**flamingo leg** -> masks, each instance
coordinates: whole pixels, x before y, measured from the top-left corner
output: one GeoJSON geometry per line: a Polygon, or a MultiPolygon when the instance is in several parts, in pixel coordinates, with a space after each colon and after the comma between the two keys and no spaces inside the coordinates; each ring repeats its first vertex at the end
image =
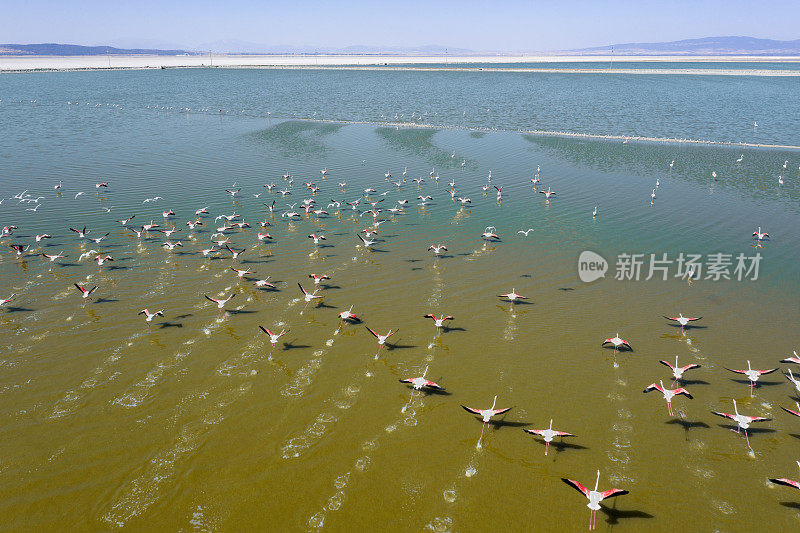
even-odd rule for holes
{"type": "Polygon", "coordinates": [[[549,446],[549,442],[546,442],[545,456],[549,455],[548,454],[549,446]]]}
{"type": "Polygon", "coordinates": [[[749,439],[748,434],[746,430],[744,430],[744,434],[746,438],[746,440],[748,447],[751,451],[753,451],[751,446],[749,442],[749,439]]]}
{"type": "Polygon", "coordinates": [[[485,421],[482,425],[482,428],[478,443],[478,447],[482,446],[481,445],[482,437],[484,432],[485,426],[486,428],[486,424],[485,421]]]}
{"type": "Polygon", "coordinates": [[[671,402],[667,402],[669,415],[672,416],[673,416],[672,405],[671,407],[671,402]]]}
{"type": "Polygon", "coordinates": [[[751,381],[750,384],[751,397],[753,397],[754,393],[753,388],[754,390],[754,382],[751,381]]]}

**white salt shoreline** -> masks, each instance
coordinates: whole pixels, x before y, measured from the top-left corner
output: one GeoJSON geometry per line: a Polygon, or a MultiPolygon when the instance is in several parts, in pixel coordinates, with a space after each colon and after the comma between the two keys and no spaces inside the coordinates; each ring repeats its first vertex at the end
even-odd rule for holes
{"type": "Polygon", "coordinates": [[[505,55],[501,56],[400,56],[376,55],[251,55],[147,56],[141,55],[103,56],[0,56],[0,73],[19,72],[144,69],[221,67],[226,68],[346,69],[365,70],[477,71],[476,64],[553,63],[561,62],[582,63],[608,63],[605,68],[552,68],[482,67],[483,72],[549,72],[582,74],[587,73],[703,75],[777,76],[800,76],[800,70],[736,68],[717,69],[711,68],[669,68],[669,63],[699,62],[712,64],[721,62],[732,63],[752,62],[761,63],[800,63],[800,57],[712,56],[578,56],[505,55]],[[652,68],[612,68],[614,63],[635,61],[655,64],[652,68]]]}

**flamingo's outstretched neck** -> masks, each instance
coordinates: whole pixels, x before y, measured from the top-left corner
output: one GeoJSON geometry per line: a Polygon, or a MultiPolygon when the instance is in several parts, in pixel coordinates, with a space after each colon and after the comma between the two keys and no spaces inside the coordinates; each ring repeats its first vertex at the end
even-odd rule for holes
{"type": "Polygon", "coordinates": [[[598,488],[599,484],[599,481],[600,471],[598,468],[597,472],[597,476],[596,483],[594,491],[596,492],[598,488]]]}
{"type": "Polygon", "coordinates": [[[494,410],[494,408],[496,404],[496,401],[497,397],[495,394],[493,402],[491,409],[492,410],[494,410]]]}
{"type": "Polygon", "coordinates": [[[738,409],[737,404],[735,399],[733,399],[733,401],[735,413],[738,417],[738,409]]]}
{"type": "Polygon", "coordinates": [[[426,375],[429,367],[427,365],[423,373],[422,377],[424,378],[426,375]]]}
{"type": "Polygon", "coordinates": [[[550,419],[550,423],[549,427],[552,431],[552,419],[550,419]]]}

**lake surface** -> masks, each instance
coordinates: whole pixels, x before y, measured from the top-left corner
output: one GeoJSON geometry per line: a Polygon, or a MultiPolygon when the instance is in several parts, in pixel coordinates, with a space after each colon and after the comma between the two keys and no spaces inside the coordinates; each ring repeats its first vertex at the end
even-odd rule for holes
{"type": "Polygon", "coordinates": [[[0,297],[17,296],[0,311],[0,331],[8,347],[1,355],[0,517],[10,530],[330,530],[452,531],[586,529],[586,499],[558,479],[566,476],[590,486],[600,468],[600,490],[617,486],[631,493],[605,502],[597,526],[604,531],[665,530],[679,525],[701,531],[746,531],[767,521],[779,531],[798,527],[800,500],[789,487],[771,486],[767,477],[795,478],[800,421],[780,408],[798,409],[781,360],[797,349],[800,314],[800,151],[521,135],[520,129],[800,145],[800,83],[797,78],[493,73],[178,69],[160,71],[36,73],[0,76],[0,119],[5,135],[0,147],[0,223],[19,227],[2,241],[0,297]],[[691,284],[671,264],[667,280],[647,278],[650,254],[675,259],[681,254],[762,256],[757,280],[715,280],[705,268],[691,284]],[[699,364],[682,382],[695,398],[677,397],[670,417],[659,392],[641,393],[654,380],[672,386],[671,373],[659,359],[699,364]],[[233,212],[251,226],[223,232],[240,255],[199,253],[233,212]],[[733,412],[732,398],[744,414],[772,418],[752,426],[749,444],[711,411],[733,412]],[[578,277],[578,256],[589,249],[609,262],[605,279],[583,284],[578,277]],[[168,240],[184,245],[169,252],[162,233],[138,236],[117,221],[131,216],[136,230],[149,221],[181,230],[168,240]],[[646,254],[640,281],[615,280],[618,254],[646,254]],[[514,406],[486,430],[479,449],[480,420],[459,407],[489,408],[496,394],[499,408],[514,406]],[[545,429],[553,418],[553,428],[576,434],[544,455],[544,442],[521,429],[545,429]],[[401,379],[423,374],[447,391],[413,396],[401,379]],[[355,235],[373,223],[365,189],[383,221],[371,251],[355,235]],[[782,368],[762,378],[751,399],[746,378],[725,370],[747,368],[748,359],[755,369],[782,368]],[[312,272],[330,276],[307,309],[297,284],[313,288],[312,272]],[[662,318],[679,314],[704,318],[685,332],[662,318]],[[635,350],[616,353],[600,344],[618,332],[635,350]],[[375,358],[378,344],[365,325],[381,333],[400,328],[375,358]],[[288,331],[273,350],[259,327],[288,331]],[[530,299],[514,306],[497,296],[513,288],[530,299]],[[79,255],[93,249],[115,260],[101,266],[79,255]],[[102,243],[82,242],[70,229],[86,226],[102,243]],[[351,306],[363,323],[341,324],[337,314],[351,306]],[[453,315],[440,334],[426,313],[453,315]],[[237,294],[223,312],[204,298],[237,294]],[[308,197],[330,214],[307,214],[299,207],[308,197]],[[137,313],[144,308],[165,312],[148,324],[137,313]],[[758,246],[750,235],[760,226],[772,238],[758,246]],[[463,206],[448,193],[450,180],[470,203],[463,206]],[[259,221],[267,221],[272,240],[258,241],[259,221]],[[99,288],[85,301],[73,283],[99,288]],[[499,242],[480,239],[487,226],[495,226],[499,242]],[[256,288],[253,281],[269,276],[276,290],[256,288]],[[205,206],[204,226],[185,226],[205,206]],[[438,260],[427,248],[434,243],[448,246],[438,260]],[[6,245],[30,245],[21,258],[6,245]],[[558,194],[548,203],[539,191],[550,187],[558,194]],[[253,271],[241,281],[230,267],[253,271]],[[301,218],[283,217],[293,203],[301,218]],[[38,254],[66,254],[53,263],[38,254]],[[307,236],[326,234],[318,248],[307,236]]]}

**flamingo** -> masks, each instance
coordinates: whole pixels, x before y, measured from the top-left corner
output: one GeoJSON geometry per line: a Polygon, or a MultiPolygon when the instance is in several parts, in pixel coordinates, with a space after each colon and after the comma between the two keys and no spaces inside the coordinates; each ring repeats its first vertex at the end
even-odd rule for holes
{"type": "Polygon", "coordinates": [[[84,300],[88,298],[88,297],[99,287],[95,286],[93,288],[88,290],[76,283],[73,285],[81,292],[81,296],[84,300]]]}
{"type": "Polygon", "coordinates": [[[314,281],[315,286],[319,285],[322,281],[332,279],[328,276],[323,274],[324,275],[313,274],[309,274],[308,277],[313,279],[314,281]]]}
{"type": "Polygon", "coordinates": [[[386,342],[391,336],[397,332],[397,330],[391,330],[385,335],[381,335],[376,332],[367,326],[365,326],[370,333],[377,338],[379,347],[374,357],[377,360],[381,349],[386,342]]]}
{"type": "MultiPolygon", "coordinates": [[[[800,489],[800,482],[793,480],[785,478],[769,478],[769,481],[776,484],[784,485],[792,487],[796,489],[800,489]]],[[[800,461],[796,461],[796,462],[800,469],[800,461]]]]}
{"type": "Polygon", "coordinates": [[[0,307],[4,306],[13,299],[15,298],[15,294],[11,294],[8,298],[0,298],[0,307]]]}
{"type": "Polygon", "coordinates": [[[262,326],[259,326],[260,329],[270,337],[271,349],[269,356],[270,360],[272,358],[272,354],[274,350],[276,345],[281,337],[289,330],[284,329],[279,333],[274,333],[268,329],[262,326]]]}
{"type": "Polygon", "coordinates": [[[795,404],[798,411],[794,411],[787,408],[781,406],[781,409],[795,416],[800,417],[800,404],[796,400],[795,404]]]}
{"type": "Polygon", "coordinates": [[[439,256],[441,255],[443,251],[447,252],[447,248],[445,245],[437,244],[438,245],[433,245],[429,246],[427,250],[429,251],[433,251],[434,255],[438,257],[439,256]]]}
{"type": "Polygon", "coordinates": [[[540,193],[545,195],[546,199],[548,202],[551,197],[556,195],[555,191],[551,191],[551,187],[548,187],[547,191],[541,190],[539,191],[540,193]]]}
{"type": "Polygon", "coordinates": [[[35,238],[36,242],[40,242],[44,239],[48,239],[53,237],[52,236],[48,234],[44,233],[46,234],[39,234],[35,235],[35,238]]]}
{"type": "Polygon", "coordinates": [[[492,227],[487,227],[483,233],[482,232],[481,237],[485,240],[489,241],[496,240],[500,240],[500,238],[494,231],[490,231],[496,229],[492,227]]]}
{"type": "Polygon", "coordinates": [[[232,298],[236,296],[236,293],[232,293],[227,299],[218,299],[212,298],[206,295],[204,295],[206,299],[215,303],[220,311],[222,311],[224,307],[232,298]]]}
{"type": "Polygon", "coordinates": [[[232,259],[237,259],[239,255],[243,254],[246,250],[246,248],[243,248],[243,249],[239,251],[235,251],[232,249],[226,244],[226,247],[228,250],[232,255],[232,259]]]}
{"type": "Polygon", "coordinates": [[[339,313],[340,322],[346,321],[344,320],[355,322],[359,322],[360,320],[356,315],[352,313],[352,304],[349,309],[346,310],[339,313]]]}
{"type": "Polygon", "coordinates": [[[98,264],[98,266],[102,266],[106,261],[114,261],[113,257],[109,255],[103,256],[98,255],[98,256],[94,257],[98,264]]]}
{"type": "Polygon", "coordinates": [[[422,317],[429,318],[433,320],[437,329],[437,333],[441,331],[444,326],[444,321],[455,319],[451,316],[441,316],[437,318],[434,314],[427,314],[422,317]]]}
{"type": "Polygon", "coordinates": [[[499,295],[497,296],[500,297],[505,298],[509,300],[512,304],[516,301],[519,300],[523,300],[528,299],[528,297],[520,295],[515,292],[515,287],[514,289],[513,287],[511,292],[499,295]]]}
{"type": "Polygon", "coordinates": [[[317,246],[322,240],[326,240],[326,237],[322,234],[318,235],[314,234],[311,234],[307,237],[313,240],[315,246],[317,246]]]}
{"type": "Polygon", "coordinates": [[[596,529],[596,513],[601,507],[600,502],[608,498],[624,495],[630,492],[626,490],[616,489],[611,489],[600,492],[598,491],[600,471],[598,469],[596,484],[594,490],[590,490],[578,482],[567,478],[561,478],[563,482],[571,486],[583,494],[590,501],[586,506],[590,509],[589,526],[589,530],[596,529]]]}
{"type": "Polygon", "coordinates": [[[91,231],[87,231],[87,228],[84,226],[82,230],[77,229],[73,228],[70,227],[69,229],[74,232],[77,233],[79,238],[82,239],[86,237],[86,235],[91,231]]]}
{"type": "Polygon", "coordinates": [[[15,244],[10,244],[9,247],[14,250],[17,256],[22,256],[23,252],[29,247],[15,244]]]}
{"type": "Polygon", "coordinates": [[[688,317],[684,317],[680,312],[678,317],[670,317],[664,316],[666,319],[677,322],[680,324],[682,330],[691,322],[696,321],[702,319],[702,317],[694,317],[692,318],[688,317]]]}
{"type": "Polygon", "coordinates": [[[759,241],[762,241],[770,238],[769,234],[765,232],[762,232],[760,225],[757,230],[758,231],[754,231],[752,235],[759,241]]]}
{"type": "Polygon", "coordinates": [[[751,397],[753,397],[753,393],[754,387],[761,375],[769,374],[779,369],[775,368],[766,370],[755,370],[751,368],[750,362],[748,359],[748,370],[740,370],[732,369],[725,367],[728,370],[737,373],[742,374],[747,376],[750,382],[750,387],[751,397]]]}
{"type": "Polygon", "coordinates": [[[98,189],[102,187],[107,188],[109,187],[108,182],[100,182],[95,184],[96,189],[98,189]]]}
{"type": "Polygon", "coordinates": [[[797,352],[793,351],[794,356],[792,357],[788,357],[781,360],[781,362],[785,363],[789,363],[800,364],[800,357],[798,357],[797,352]]]}
{"type": "Polygon", "coordinates": [[[541,436],[546,444],[545,452],[545,456],[548,456],[549,445],[553,440],[555,436],[564,437],[572,437],[576,436],[568,432],[558,431],[552,429],[552,425],[553,421],[550,418],[550,424],[548,429],[523,429],[525,432],[541,436]]]}
{"type": "Polygon", "coordinates": [[[772,419],[761,417],[752,417],[739,414],[737,404],[735,399],[733,399],[735,414],[733,414],[711,411],[713,414],[733,420],[737,423],[737,428],[736,432],[739,433],[743,430],[747,443],[748,447],[752,452],[752,448],[750,445],[747,430],[752,422],[757,422],[768,421],[772,419]]]}
{"type": "Polygon", "coordinates": [[[659,362],[664,365],[668,367],[672,370],[675,384],[679,383],[682,378],[683,373],[689,370],[702,367],[698,364],[691,364],[680,367],[678,365],[678,355],[675,358],[675,364],[674,366],[670,363],[664,360],[660,360],[659,362]]]}
{"type": "Polygon", "coordinates": [[[125,226],[128,222],[134,218],[135,218],[135,214],[125,219],[120,220],[116,221],[118,222],[123,226],[125,226]]]}
{"type": "Polygon", "coordinates": [[[235,272],[240,280],[245,276],[249,274],[250,274],[254,273],[248,270],[243,270],[237,269],[231,266],[229,269],[235,272]]]}
{"type": "Polygon", "coordinates": [[[314,299],[321,299],[322,296],[316,294],[319,289],[315,289],[313,293],[309,293],[304,289],[300,283],[297,283],[300,289],[304,296],[305,305],[301,314],[305,311],[309,303],[314,299]]]}
{"type": "Polygon", "coordinates": [[[263,287],[276,288],[274,284],[270,283],[268,280],[270,276],[268,276],[268,277],[264,279],[260,279],[255,281],[255,286],[258,287],[263,287]]]}
{"type": "Polygon", "coordinates": [[[669,415],[673,417],[672,402],[673,397],[683,394],[690,399],[693,399],[692,395],[684,388],[670,389],[663,388],[663,381],[660,380],[658,384],[652,383],[643,390],[643,394],[653,390],[657,390],[662,393],[667,403],[669,415]]]}
{"type": "Polygon", "coordinates": [[[145,314],[145,322],[150,323],[157,315],[162,317],[165,315],[163,314],[164,310],[163,309],[155,312],[151,312],[146,308],[137,313],[140,315],[145,314]]]}
{"type": "Polygon", "coordinates": [[[743,154],[741,154],[739,158],[736,161],[737,164],[740,164],[743,160],[743,154]]]}
{"type": "Polygon", "coordinates": [[[494,396],[494,399],[491,408],[482,410],[468,407],[462,404],[461,407],[467,411],[482,417],[482,430],[476,447],[481,449],[482,445],[481,443],[484,429],[494,416],[508,412],[512,407],[501,409],[495,409],[497,396],[494,396]]]}
{"type": "Polygon", "coordinates": [[[628,349],[632,351],[632,347],[628,342],[623,339],[619,337],[618,333],[616,333],[615,337],[605,339],[601,345],[603,346],[609,343],[613,344],[614,351],[621,350],[622,347],[626,347],[628,349]]]}
{"type": "Polygon", "coordinates": [[[48,259],[51,263],[56,261],[57,259],[67,257],[62,253],[64,252],[60,252],[57,254],[51,255],[44,253],[40,254],[44,257],[48,259]]]}
{"type": "Polygon", "coordinates": [[[597,217],[598,210],[597,206],[595,206],[592,212],[593,219],[597,217]]]}
{"type": "Polygon", "coordinates": [[[797,392],[800,393],[800,380],[795,379],[790,369],[789,369],[787,374],[785,374],[785,375],[789,381],[793,384],[797,392]]]}
{"type": "Polygon", "coordinates": [[[183,246],[181,242],[179,241],[178,241],[174,243],[167,241],[162,244],[162,247],[169,249],[170,251],[174,251],[175,248],[179,246],[181,247],[183,246]]]}
{"type": "Polygon", "coordinates": [[[398,382],[411,384],[412,386],[411,398],[409,400],[409,404],[413,400],[414,392],[417,391],[421,391],[425,387],[436,390],[445,390],[443,387],[432,381],[426,379],[426,375],[429,367],[427,365],[422,375],[418,377],[401,379],[398,382]]]}
{"type": "Polygon", "coordinates": [[[377,242],[373,239],[364,239],[360,234],[356,234],[356,235],[363,243],[364,247],[370,249],[371,251],[371,246],[377,242]]]}

